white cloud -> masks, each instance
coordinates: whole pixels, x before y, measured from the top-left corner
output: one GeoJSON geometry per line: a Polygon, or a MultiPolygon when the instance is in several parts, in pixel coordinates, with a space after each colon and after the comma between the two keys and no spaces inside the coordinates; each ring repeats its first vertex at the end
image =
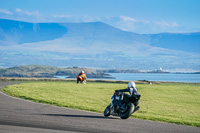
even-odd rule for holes
{"type": "Polygon", "coordinates": [[[137,22],[137,20],[133,18],[124,16],[120,16],[120,19],[124,20],[123,21],[136,22],[137,22]]]}
{"type": "Polygon", "coordinates": [[[91,22],[100,21],[100,19],[95,17],[91,17],[91,16],[86,15],[82,17],[82,21],[85,22],[91,22]]]}
{"type": "Polygon", "coordinates": [[[97,17],[85,15],[81,17],[77,17],[66,14],[55,14],[57,15],[52,15],[52,17],[51,21],[64,22],[77,22],[75,23],[84,22],[94,22],[98,21],[99,22],[103,22],[112,26],[120,29],[126,31],[138,33],[147,34],[152,33],[171,32],[194,32],[198,30],[198,29],[186,28],[180,25],[176,22],[169,22],[164,20],[158,21],[156,21],[142,20],[127,16],[116,16],[118,17],[112,16],[97,17]]]}
{"type": "Polygon", "coordinates": [[[17,8],[13,10],[12,9],[8,10],[4,9],[0,9],[1,16],[2,15],[13,15],[11,16],[17,15],[21,15],[36,16],[40,16],[40,13],[37,11],[33,11],[23,10],[19,8],[17,8]]]}
{"type": "Polygon", "coordinates": [[[10,15],[14,14],[10,11],[5,9],[0,9],[0,13],[10,15]]]}
{"type": "Polygon", "coordinates": [[[22,12],[22,9],[16,8],[18,9],[15,9],[16,12],[22,12]]]}
{"type": "Polygon", "coordinates": [[[178,27],[179,25],[175,22],[170,22],[163,21],[159,22],[153,22],[156,24],[162,27],[178,27]]]}
{"type": "Polygon", "coordinates": [[[96,17],[92,17],[87,15],[85,15],[81,17],[76,17],[71,15],[65,14],[54,14],[50,16],[53,18],[47,18],[51,20],[51,21],[64,22],[73,22],[77,23],[82,22],[92,22],[101,21],[101,19],[96,17]]]}
{"type": "Polygon", "coordinates": [[[70,18],[72,16],[68,15],[58,14],[53,14],[52,17],[55,18],[70,18]]]}
{"type": "Polygon", "coordinates": [[[8,9],[10,10],[4,9],[0,9],[0,18],[15,20],[23,21],[32,22],[44,21],[44,17],[37,11],[34,11],[24,10],[20,8],[15,8],[17,9],[8,9]]]}
{"type": "Polygon", "coordinates": [[[16,14],[24,15],[33,16],[37,16],[35,17],[40,16],[40,13],[37,11],[33,11],[23,10],[19,8],[15,9],[14,12],[16,14]]]}
{"type": "Polygon", "coordinates": [[[159,21],[156,22],[152,21],[144,20],[140,20],[133,18],[124,16],[120,16],[120,21],[118,22],[118,26],[122,29],[127,30],[125,31],[130,31],[130,30],[134,32],[134,31],[137,32],[145,32],[146,29],[146,32],[150,32],[148,31],[155,32],[165,32],[170,29],[171,31],[171,28],[175,28],[180,26],[175,22],[159,21]]]}
{"type": "Polygon", "coordinates": [[[179,24],[175,22],[161,21],[157,21],[141,20],[134,18],[126,16],[121,16],[117,17],[106,17],[101,19],[101,21],[118,28],[125,31],[129,31],[139,33],[152,33],[169,32],[173,32],[180,31],[181,29],[179,24]]]}

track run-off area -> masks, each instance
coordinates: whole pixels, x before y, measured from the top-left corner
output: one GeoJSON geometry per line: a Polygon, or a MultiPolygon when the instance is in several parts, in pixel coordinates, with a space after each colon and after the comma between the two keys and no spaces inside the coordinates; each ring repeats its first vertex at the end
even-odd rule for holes
{"type": "MultiPolygon", "coordinates": [[[[9,96],[1,92],[0,93],[0,133],[11,133],[44,132],[52,133],[77,132],[85,132],[98,133],[102,132],[109,133],[115,132],[134,133],[132,132],[139,133],[196,133],[200,133],[200,128],[198,127],[185,126],[181,125],[150,121],[148,120],[143,120],[132,118],[127,119],[123,120],[117,117],[110,117],[106,118],[100,113],[96,113],[65,108],[49,105],[37,103],[19,99],[14,97],[9,96]]],[[[8,85],[15,84],[18,82],[0,82],[0,88],[7,86],[8,85]]]]}

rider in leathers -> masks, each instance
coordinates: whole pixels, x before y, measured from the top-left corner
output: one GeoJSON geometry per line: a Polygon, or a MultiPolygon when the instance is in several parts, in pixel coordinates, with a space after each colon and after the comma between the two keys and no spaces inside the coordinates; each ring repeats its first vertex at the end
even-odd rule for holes
{"type": "MultiPolygon", "coordinates": [[[[133,82],[129,82],[128,84],[128,88],[119,90],[115,90],[115,92],[111,99],[111,105],[112,107],[114,103],[113,103],[115,99],[115,95],[118,95],[120,91],[121,92],[129,92],[129,94],[124,93],[124,94],[121,98],[120,100],[119,98],[119,106],[121,106],[121,103],[124,97],[129,98],[134,98],[137,93],[138,95],[138,90],[135,86],[135,83],[133,82]]],[[[134,104],[135,106],[135,107],[140,103],[138,102],[134,104]]],[[[139,110],[139,105],[138,108],[139,110]]]]}

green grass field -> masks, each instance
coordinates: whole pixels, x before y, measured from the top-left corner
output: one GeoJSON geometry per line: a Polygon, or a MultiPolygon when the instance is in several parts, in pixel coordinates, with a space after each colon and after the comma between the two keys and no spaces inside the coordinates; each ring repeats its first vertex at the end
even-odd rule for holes
{"type": "MultiPolygon", "coordinates": [[[[104,109],[110,102],[110,98],[113,94],[115,89],[123,89],[127,87],[127,84],[117,83],[107,83],[89,82],[86,84],[77,84],[74,82],[33,82],[29,83],[25,83],[8,86],[2,89],[3,92],[10,95],[21,98],[37,102],[50,104],[58,106],[97,112],[103,113],[104,109]]],[[[154,84],[150,85],[144,84],[135,84],[141,95],[140,106],[140,110],[130,116],[136,118],[157,121],[187,125],[200,127],[200,84],[192,84],[170,83],[164,83],[160,84],[154,84]]]]}

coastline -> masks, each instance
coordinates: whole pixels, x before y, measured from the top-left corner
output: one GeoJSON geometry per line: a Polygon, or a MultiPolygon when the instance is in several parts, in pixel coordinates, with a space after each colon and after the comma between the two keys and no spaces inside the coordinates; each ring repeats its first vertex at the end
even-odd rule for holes
{"type": "MultiPolygon", "coordinates": [[[[0,82],[18,81],[52,81],[59,82],[57,81],[66,82],[76,82],[76,79],[74,78],[56,79],[58,78],[30,78],[14,77],[0,77],[0,82]]],[[[154,84],[169,83],[174,83],[189,84],[200,84],[200,83],[183,82],[179,82],[167,81],[158,81],[142,80],[134,80],[136,81],[132,80],[137,84],[150,84],[148,83],[154,84]]],[[[131,81],[129,80],[111,80],[95,79],[89,79],[86,81],[91,82],[97,82],[112,83],[124,83],[126,84],[131,81]]]]}

